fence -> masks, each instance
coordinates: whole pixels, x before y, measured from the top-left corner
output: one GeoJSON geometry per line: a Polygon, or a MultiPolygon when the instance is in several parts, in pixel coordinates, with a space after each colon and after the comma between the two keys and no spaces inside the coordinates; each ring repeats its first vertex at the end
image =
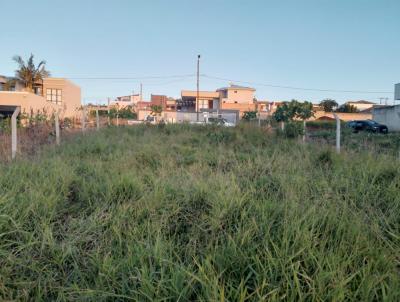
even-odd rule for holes
{"type": "MultiPolygon", "coordinates": [[[[17,128],[16,112],[5,130],[0,127],[0,160],[7,160],[15,158],[18,150],[22,153],[30,154],[36,151],[38,145],[49,144],[60,144],[61,136],[64,138],[75,133],[99,129],[106,126],[113,125],[117,126],[122,125],[131,125],[141,122],[131,122],[131,120],[118,118],[110,118],[110,116],[100,116],[97,111],[93,114],[89,114],[83,110],[81,119],[69,120],[59,120],[58,114],[54,115],[52,119],[33,123],[31,126],[17,128]]],[[[223,118],[232,123],[237,124],[239,121],[238,111],[230,112],[225,109],[220,111],[186,112],[163,112],[163,117],[166,123],[197,122],[202,122],[208,117],[216,117],[223,118]]],[[[347,134],[342,138],[343,129],[340,128],[340,120],[336,119],[336,132],[331,126],[329,130],[329,144],[336,144],[336,149],[339,154],[343,138],[346,141],[347,134]]],[[[274,122],[261,116],[249,123],[255,125],[257,125],[269,131],[275,131],[279,126],[274,122]]],[[[316,142],[324,137],[320,135],[315,135],[308,131],[307,140],[316,142]]],[[[325,128],[323,131],[328,132],[325,128]]]]}

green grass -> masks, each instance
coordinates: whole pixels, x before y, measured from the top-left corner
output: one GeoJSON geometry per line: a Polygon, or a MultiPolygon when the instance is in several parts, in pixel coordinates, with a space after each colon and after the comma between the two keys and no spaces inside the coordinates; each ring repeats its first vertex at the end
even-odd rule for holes
{"type": "Polygon", "coordinates": [[[400,301],[400,160],[387,154],[361,151],[336,155],[330,148],[314,144],[302,144],[267,134],[256,128],[242,126],[237,129],[224,129],[174,125],[162,127],[111,128],[70,139],[57,148],[47,146],[36,156],[0,166],[0,300],[171,301],[301,301],[400,301]]]}

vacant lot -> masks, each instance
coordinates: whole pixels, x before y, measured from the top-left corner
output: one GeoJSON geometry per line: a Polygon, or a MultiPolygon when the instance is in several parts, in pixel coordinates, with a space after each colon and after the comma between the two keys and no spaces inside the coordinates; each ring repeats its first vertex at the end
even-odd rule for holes
{"type": "Polygon", "coordinates": [[[58,148],[48,146],[33,158],[21,159],[15,163],[0,166],[0,300],[89,300],[186,301],[191,300],[216,301],[307,300],[400,301],[400,160],[389,154],[360,151],[336,155],[327,147],[316,144],[305,145],[264,133],[257,128],[224,129],[176,125],[163,127],[112,128],[73,138],[58,148]]]}

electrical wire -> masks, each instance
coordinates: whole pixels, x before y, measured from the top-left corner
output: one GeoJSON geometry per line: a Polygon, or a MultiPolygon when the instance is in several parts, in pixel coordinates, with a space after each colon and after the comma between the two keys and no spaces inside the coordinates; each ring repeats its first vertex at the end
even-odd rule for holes
{"type": "Polygon", "coordinates": [[[178,78],[187,78],[196,76],[196,74],[185,74],[184,75],[180,75],[160,76],[150,76],[130,77],[67,77],[68,79],[75,80],[133,80],[152,79],[159,79],[178,78]]]}
{"type": "Polygon", "coordinates": [[[277,85],[261,83],[235,80],[211,76],[202,73],[201,77],[218,80],[231,82],[242,83],[257,86],[263,86],[277,88],[296,90],[310,91],[327,92],[349,93],[355,93],[376,94],[382,94],[391,93],[393,92],[383,91],[372,91],[350,90],[343,90],[329,89],[307,88],[289,86],[281,85],[277,85]]]}

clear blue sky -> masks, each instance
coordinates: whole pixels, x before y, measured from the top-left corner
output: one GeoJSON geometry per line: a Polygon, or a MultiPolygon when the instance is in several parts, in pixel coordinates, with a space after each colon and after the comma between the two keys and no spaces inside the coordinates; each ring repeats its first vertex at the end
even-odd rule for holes
{"type": "MultiPolygon", "coordinates": [[[[12,75],[17,65],[10,59],[16,54],[26,57],[33,52],[37,60],[45,59],[53,76],[73,78],[88,77],[138,77],[194,74],[196,70],[196,55],[202,54],[200,73],[221,78],[258,83],[321,89],[372,91],[383,91],[377,94],[310,91],[294,90],[255,85],[257,98],[272,100],[289,100],[293,98],[318,102],[324,98],[333,98],[340,102],[363,99],[378,101],[379,96],[393,98],[393,85],[400,81],[400,0],[284,0],[236,1],[200,0],[138,1],[68,0],[9,1],[0,0],[0,17],[2,28],[0,35],[0,74],[12,75]]],[[[181,89],[196,89],[196,77],[181,78],[140,79],[134,80],[92,80],[72,79],[82,87],[84,101],[94,101],[138,91],[142,81],[145,99],[152,93],[179,97],[181,89]]],[[[212,90],[227,85],[230,81],[202,78],[200,85],[201,90],[212,90]]]]}

